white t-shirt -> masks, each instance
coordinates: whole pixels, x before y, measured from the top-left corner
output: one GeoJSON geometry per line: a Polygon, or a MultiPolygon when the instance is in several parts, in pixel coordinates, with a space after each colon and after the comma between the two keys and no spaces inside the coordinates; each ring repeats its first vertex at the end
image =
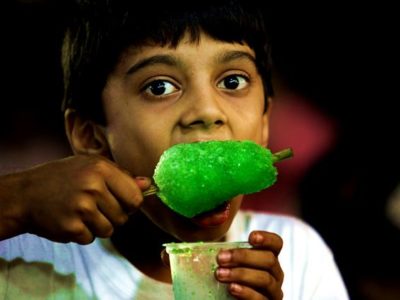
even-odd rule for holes
{"type": "MultiPolygon", "coordinates": [[[[0,242],[0,299],[42,299],[72,299],[76,300],[91,299],[119,299],[162,300],[173,299],[172,289],[171,285],[157,281],[143,274],[116,251],[108,239],[97,239],[92,243],[85,246],[73,243],[56,243],[28,233],[0,242]]],[[[264,230],[277,233],[284,239],[284,246],[278,258],[285,274],[283,286],[284,298],[296,300],[307,299],[332,299],[345,300],[349,298],[346,289],[331,252],[318,234],[309,226],[294,217],[252,212],[239,212],[226,236],[228,241],[247,240],[251,230],[264,230]]]]}

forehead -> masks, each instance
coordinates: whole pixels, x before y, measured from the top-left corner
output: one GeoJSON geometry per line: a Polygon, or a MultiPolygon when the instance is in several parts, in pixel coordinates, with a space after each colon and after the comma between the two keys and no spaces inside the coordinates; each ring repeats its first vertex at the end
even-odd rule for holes
{"type": "Polygon", "coordinates": [[[148,59],[152,59],[152,63],[158,62],[168,65],[184,66],[189,61],[198,63],[202,63],[206,62],[214,64],[222,64],[234,61],[246,61],[255,64],[255,52],[246,44],[224,42],[212,38],[202,32],[198,40],[193,40],[186,34],[175,47],[168,45],[162,46],[158,44],[150,43],[140,46],[134,46],[130,47],[123,52],[118,63],[123,65],[127,63],[134,65],[148,59]]]}

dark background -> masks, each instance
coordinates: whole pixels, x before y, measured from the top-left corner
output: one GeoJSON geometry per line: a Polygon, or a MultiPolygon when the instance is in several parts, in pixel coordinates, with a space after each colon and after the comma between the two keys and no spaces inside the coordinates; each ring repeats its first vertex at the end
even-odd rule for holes
{"type": "MultiPolygon", "coordinates": [[[[400,293],[400,229],[388,215],[388,203],[399,183],[399,110],[395,107],[399,98],[395,90],[398,70],[394,66],[394,45],[397,38],[393,16],[394,8],[367,6],[358,7],[338,6],[311,7],[301,6],[269,7],[266,11],[269,21],[275,66],[276,109],[278,117],[272,120],[271,149],[292,146],[295,152],[295,158],[281,163],[279,183],[267,191],[248,197],[245,208],[280,212],[300,217],[313,225],[324,238],[332,249],[353,299],[400,299],[400,293]]],[[[11,0],[4,3],[1,13],[2,20],[1,33],[2,55],[0,139],[0,173],[9,172],[70,154],[63,127],[63,118],[60,108],[62,93],[60,61],[60,47],[67,1],[23,0],[11,0]]]]}

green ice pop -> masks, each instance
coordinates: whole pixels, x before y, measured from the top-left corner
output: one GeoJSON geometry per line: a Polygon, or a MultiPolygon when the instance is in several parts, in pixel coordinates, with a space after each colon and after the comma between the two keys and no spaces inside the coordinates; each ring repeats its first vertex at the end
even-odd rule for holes
{"type": "Polygon", "coordinates": [[[191,217],[215,208],[236,195],[253,193],[269,187],[276,182],[277,170],[272,163],[293,155],[290,148],[274,154],[269,150],[251,141],[206,141],[199,142],[178,144],[166,150],[162,155],[155,169],[153,178],[157,188],[157,195],[166,205],[176,212],[186,217],[191,217]]]}

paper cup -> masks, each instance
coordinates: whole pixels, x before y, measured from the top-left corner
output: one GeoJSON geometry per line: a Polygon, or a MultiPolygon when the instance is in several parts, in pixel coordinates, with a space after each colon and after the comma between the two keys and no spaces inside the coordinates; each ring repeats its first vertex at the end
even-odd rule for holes
{"type": "Polygon", "coordinates": [[[245,248],[251,248],[250,244],[246,242],[198,242],[196,243],[170,243],[164,245],[169,256],[173,285],[173,289],[175,300],[199,300],[214,299],[219,300],[234,299],[229,293],[227,289],[227,284],[220,283],[215,277],[215,272],[218,266],[216,259],[218,252],[222,249],[245,248]]]}

